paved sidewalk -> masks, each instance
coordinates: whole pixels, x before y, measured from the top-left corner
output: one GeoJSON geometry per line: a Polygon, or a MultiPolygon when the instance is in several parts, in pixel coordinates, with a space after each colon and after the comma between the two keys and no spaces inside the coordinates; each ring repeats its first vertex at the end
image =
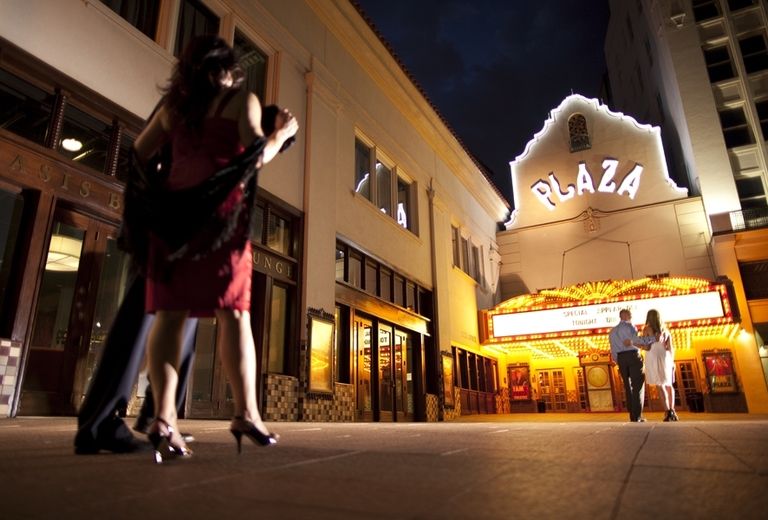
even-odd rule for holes
{"type": "Polygon", "coordinates": [[[76,420],[72,418],[38,418],[0,419],[0,519],[101,518],[138,520],[188,518],[259,519],[469,519],[556,518],[613,519],[764,518],[768,507],[768,417],[748,415],[681,414],[681,423],[660,423],[661,414],[650,414],[647,423],[625,423],[623,414],[534,414],[464,417],[461,421],[446,423],[375,424],[367,423],[271,423],[271,428],[282,435],[279,445],[265,449],[248,444],[239,457],[225,421],[182,420],[182,428],[196,434],[193,459],[154,466],[149,451],[125,455],[74,456],[72,446],[76,420]]]}

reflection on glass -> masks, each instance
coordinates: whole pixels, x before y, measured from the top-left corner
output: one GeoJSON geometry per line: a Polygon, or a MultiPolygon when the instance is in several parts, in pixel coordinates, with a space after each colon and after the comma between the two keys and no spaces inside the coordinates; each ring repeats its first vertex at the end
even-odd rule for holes
{"type": "Polygon", "coordinates": [[[351,254],[348,259],[348,283],[355,287],[361,287],[362,265],[362,258],[355,254],[351,254]]]}
{"type": "Polygon", "coordinates": [[[403,180],[402,178],[398,177],[397,182],[397,207],[396,220],[399,225],[406,229],[411,229],[409,220],[410,210],[410,184],[403,180]]]}
{"type": "Polygon", "coordinates": [[[379,208],[383,214],[391,214],[392,186],[392,174],[390,169],[382,163],[377,161],[376,164],[376,177],[378,194],[379,208]]]}
{"type": "Polygon", "coordinates": [[[369,200],[371,199],[370,178],[371,150],[366,144],[359,140],[355,140],[355,191],[369,200]]]}
{"type": "MultiPolygon", "coordinates": [[[[34,323],[31,343],[33,348],[64,350],[65,346],[70,314],[74,297],[77,277],[77,265],[73,270],[45,270],[42,279],[34,323]]],[[[53,235],[64,237],[75,242],[80,242],[81,249],[85,231],[60,222],[55,222],[53,235]]],[[[78,259],[81,251],[76,251],[78,259]]]]}
{"type": "Polygon", "coordinates": [[[199,0],[182,0],[179,10],[176,43],[174,54],[178,58],[191,40],[192,41],[195,37],[208,34],[219,34],[219,18],[199,0]]]}
{"type": "Polygon", "coordinates": [[[332,323],[312,317],[310,331],[310,390],[323,391],[332,392],[332,366],[331,351],[333,344],[333,334],[334,328],[332,323]]]}
{"type": "Polygon", "coordinates": [[[112,131],[111,125],[101,121],[68,104],[65,110],[61,141],[57,145],[57,151],[74,161],[92,168],[100,172],[104,172],[112,131]]]}
{"type": "Polygon", "coordinates": [[[378,346],[379,356],[379,402],[381,411],[392,411],[393,407],[392,396],[392,388],[393,384],[392,377],[392,334],[391,329],[381,327],[379,330],[379,342],[378,346]]]}
{"type": "Polygon", "coordinates": [[[266,92],[267,56],[262,52],[237,29],[235,33],[233,48],[245,77],[244,85],[247,90],[256,94],[264,104],[266,92]]]}
{"type": "Polygon", "coordinates": [[[116,240],[108,239],[103,266],[101,271],[92,326],[88,355],[86,365],[86,371],[87,383],[84,388],[88,388],[92,376],[102,351],[107,334],[111,327],[126,289],[129,266],[129,257],[117,248],[116,240]]]}
{"type": "Polygon", "coordinates": [[[120,141],[120,146],[118,152],[118,161],[115,175],[119,180],[126,181],[130,171],[132,147],[134,142],[133,138],[123,132],[120,141]]]}
{"type": "Polygon", "coordinates": [[[285,352],[288,326],[289,306],[289,297],[287,289],[278,285],[273,285],[272,292],[269,331],[268,371],[272,373],[284,374],[285,352]]]}
{"type": "Polygon", "coordinates": [[[23,197],[19,194],[15,194],[0,190],[0,337],[10,337],[10,330],[13,320],[12,315],[15,310],[15,292],[11,287],[19,281],[20,276],[14,273],[15,268],[14,261],[15,254],[18,243],[24,203],[23,197]]]}
{"type": "Polygon", "coordinates": [[[44,146],[48,125],[51,117],[54,95],[38,88],[18,77],[0,69],[0,127],[39,144],[44,146]]]}
{"type": "Polygon", "coordinates": [[[192,377],[192,397],[193,401],[197,401],[210,402],[213,398],[213,390],[215,359],[215,352],[217,329],[215,318],[199,318],[195,340],[195,358],[192,377]]]}
{"type": "Polygon", "coordinates": [[[250,239],[257,243],[263,243],[264,237],[263,238],[264,222],[264,209],[262,205],[258,204],[254,208],[254,214],[252,218],[252,228],[250,234],[250,239]]]}
{"type": "Polygon", "coordinates": [[[344,268],[345,252],[344,248],[337,244],[336,248],[335,259],[335,279],[343,281],[344,279],[344,268]]]}
{"type": "Polygon", "coordinates": [[[355,323],[355,337],[357,357],[357,373],[358,387],[357,392],[358,410],[365,412],[372,412],[371,375],[371,323],[367,321],[357,320],[355,323]]]}
{"type": "Polygon", "coordinates": [[[116,13],[151,39],[154,39],[157,25],[160,3],[156,1],[128,0],[100,0],[116,13]]]}
{"type": "Polygon", "coordinates": [[[387,269],[382,267],[380,270],[380,294],[381,298],[387,301],[391,301],[392,291],[391,292],[392,276],[392,272],[387,269]]]}
{"type": "Polygon", "coordinates": [[[404,361],[405,349],[407,345],[407,339],[405,335],[399,331],[395,332],[395,357],[394,361],[395,381],[395,402],[399,411],[403,411],[407,409],[406,397],[404,392],[406,383],[405,378],[404,361]]]}
{"type": "Polygon", "coordinates": [[[291,256],[292,252],[291,244],[292,240],[291,231],[289,221],[271,212],[270,212],[268,221],[267,246],[271,249],[287,256],[291,256]]]}

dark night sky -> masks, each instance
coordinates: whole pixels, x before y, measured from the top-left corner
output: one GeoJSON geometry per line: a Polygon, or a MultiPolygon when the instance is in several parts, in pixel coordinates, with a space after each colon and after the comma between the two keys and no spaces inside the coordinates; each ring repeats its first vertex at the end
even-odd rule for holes
{"type": "Polygon", "coordinates": [[[509,162],[523,151],[527,142],[541,129],[550,111],[572,92],[598,98],[605,65],[603,46],[608,15],[608,0],[355,0],[365,13],[467,149],[492,171],[494,181],[508,200],[512,201],[509,162]]]}

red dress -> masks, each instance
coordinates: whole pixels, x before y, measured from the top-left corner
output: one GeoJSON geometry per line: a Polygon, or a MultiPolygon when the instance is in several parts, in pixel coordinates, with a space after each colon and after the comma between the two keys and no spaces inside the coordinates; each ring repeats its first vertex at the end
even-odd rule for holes
{"type": "MultiPolygon", "coordinates": [[[[167,246],[154,236],[150,236],[146,289],[145,311],[152,313],[158,310],[188,310],[193,317],[212,317],[215,309],[249,310],[251,297],[252,253],[249,235],[247,212],[242,212],[234,236],[220,248],[199,259],[184,258],[175,262],[169,270],[158,270],[156,260],[159,254],[167,254],[167,246]]],[[[171,133],[173,161],[166,185],[171,191],[195,186],[229,163],[232,158],[245,150],[240,143],[237,121],[223,118],[216,116],[205,120],[200,131],[193,131],[180,124],[171,133]]],[[[238,185],[221,205],[218,211],[226,211],[228,207],[242,200],[244,186],[238,185]]]]}

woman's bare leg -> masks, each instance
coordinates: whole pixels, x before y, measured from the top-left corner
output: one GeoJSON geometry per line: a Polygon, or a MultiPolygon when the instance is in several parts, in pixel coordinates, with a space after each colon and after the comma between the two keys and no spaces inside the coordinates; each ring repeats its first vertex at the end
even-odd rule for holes
{"type": "Polygon", "coordinates": [[[664,387],[665,393],[665,397],[667,401],[667,405],[669,410],[674,410],[674,388],[672,385],[668,385],[664,387]]]}
{"type": "Polygon", "coordinates": [[[218,309],[216,313],[218,324],[218,335],[217,342],[223,365],[231,386],[234,403],[234,415],[252,423],[265,434],[269,432],[264,425],[258,410],[256,394],[256,376],[257,366],[255,348],[251,326],[249,311],[236,311],[225,309],[218,309]]]}
{"type": "Polygon", "coordinates": [[[183,329],[187,315],[187,311],[157,311],[153,325],[149,334],[147,346],[149,369],[149,375],[153,388],[153,393],[155,408],[155,416],[165,421],[177,431],[176,389],[178,382],[178,371],[183,329]]]}

